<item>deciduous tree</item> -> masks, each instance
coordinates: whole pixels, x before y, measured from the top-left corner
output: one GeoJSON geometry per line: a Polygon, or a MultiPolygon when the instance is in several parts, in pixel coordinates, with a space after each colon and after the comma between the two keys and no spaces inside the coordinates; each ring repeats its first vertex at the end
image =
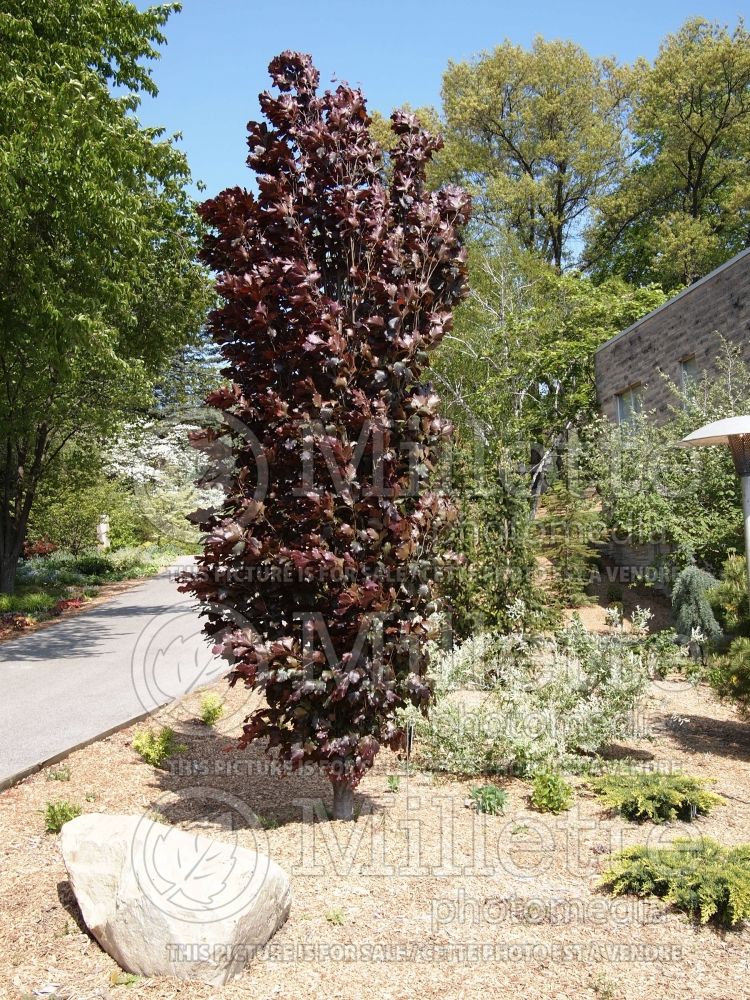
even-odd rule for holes
{"type": "Polygon", "coordinates": [[[153,373],[200,326],[208,300],[204,272],[194,261],[196,222],[187,189],[190,177],[185,157],[159,129],[142,128],[135,116],[140,92],[156,93],[147,64],[164,40],[162,30],[176,3],[139,11],[134,3],[117,0],[7,0],[0,13],[0,276],[3,290],[0,321],[0,591],[11,591],[37,486],[68,442],[86,435],[101,436],[111,431],[126,410],[149,405],[153,373]]]}
{"type": "MultiPolygon", "coordinates": [[[[452,517],[449,503],[423,485],[449,425],[437,415],[438,398],[420,376],[430,350],[451,326],[451,308],[465,293],[465,267],[459,232],[468,215],[468,197],[457,187],[426,193],[424,171],[439,143],[409,114],[394,113],[389,185],[384,180],[380,147],[373,141],[363,95],[345,85],[320,95],[318,74],[307,55],[284,51],[268,67],[280,95],[260,95],[266,122],[250,122],[248,163],[258,174],[258,195],[236,186],[203,205],[202,216],[211,229],[203,258],[219,275],[217,288],[224,301],[210,322],[232,384],[208,397],[224,414],[223,434],[231,444],[226,500],[219,509],[198,511],[195,518],[207,535],[198,575],[183,583],[202,600],[207,632],[232,664],[231,680],[262,691],[266,702],[246,720],[242,743],[261,738],[293,765],[320,764],[333,783],[335,817],[352,818],[353,792],[381,745],[402,748],[405,736],[394,716],[407,702],[425,708],[432,694],[424,674],[431,595],[431,555],[436,531],[452,517]],[[379,634],[371,654],[362,643],[379,634]]],[[[222,432],[207,430],[195,444],[210,450],[222,432]]]]}
{"type": "Polygon", "coordinates": [[[624,163],[624,134],[629,75],[611,60],[594,59],[574,43],[537,38],[529,51],[508,41],[472,62],[450,63],[444,77],[442,91],[447,141],[442,166],[470,189],[478,206],[477,219],[510,230],[524,249],[535,252],[558,268],[575,256],[573,243],[589,213],[592,200],[610,190],[619,179],[624,163]]]}
{"type": "Polygon", "coordinates": [[[618,273],[633,282],[657,281],[668,290],[690,283],[750,244],[750,35],[741,20],[735,29],[693,17],[675,34],[666,38],[652,67],[642,62],[638,67],[629,129],[632,134],[632,166],[620,188],[601,200],[586,255],[599,273],[618,273]]]}

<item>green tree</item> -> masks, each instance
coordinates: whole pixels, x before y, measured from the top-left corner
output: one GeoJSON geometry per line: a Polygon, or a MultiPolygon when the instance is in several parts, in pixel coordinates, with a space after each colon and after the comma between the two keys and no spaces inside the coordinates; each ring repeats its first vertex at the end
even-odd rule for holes
{"type": "Polygon", "coordinates": [[[154,375],[201,324],[207,299],[204,273],[193,260],[196,223],[187,189],[190,177],[185,157],[159,129],[141,127],[135,114],[140,92],[157,93],[147,64],[164,40],[162,29],[177,3],[143,10],[123,0],[7,0],[0,14],[0,259],[3,293],[0,311],[0,483],[0,591],[11,591],[36,491],[68,441],[109,433],[124,411],[149,404],[154,375]]]}
{"type": "Polygon", "coordinates": [[[447,336],[434,363],[435,379],[443,390],[451,418],[463,428],[467,437],[478,435],[488,447],[501,442],[509,452],[510,463],[527,465],[529,495],[537,499],[544,484],[546,470],[577,427],[588,424],[597,409],[592,355],[599,344],[663,302],[664,296],[657,287],[632,288],[616,277],[598,285],[578,271],[560,275],[550,266],[508,244],[473,244],[469,254],[470,297],[456,312],[455,332],[447,336]]]}
{"type": "Polygon", "coordinates": [[[553,593],[567,605],[571,607],[586,601],[585,589],[589,581],[591,565],[596,557],[595,543],[601,541],[604,527],[594,502],[560,479],[545,493],[540,529],[544,541],[543,550],[552,565],[550,582],[553,593]]]}
{"type": "Polygon", "coordinates": [[[629,128],[632,135],[632,166],[620,187],[599,200],[597,216],[589,235],[586,257],[600,275],[615,272],[634,282],[657,281],[669,290],[691,282],[750,244],[750,36],[741,19],[733,31],[715,22],[693,17],[675,34],[666,38],[652,67],[643,62],[638,65],[629,128]]]}
{"type": "Polygon", "coordinates": [[[592,200],[610,190],[619,178],[624,166],[624,132],[630,74],[607,59],[594,59],[573,42],[549,41],[537,36],[530,51],[507,41],[472,62],[450,63],[444,77],[442,94],[447,145],[440,160],[445,170],[471,190],[476,200],[478,220],[512,231],[522,248],[536,253],[559,268],[574,255],[571,241],[577,236],[588,215],[592,200]]]}
{"type": "Polygon", "coordinates": [[[669,421],[659,426],[644,413],[624,429],[603,419],[591,425],[579,454],[589,468],[582,475],[594,477],[603,502],[603,511],[609,527],[636,543],[658,542],[675,548],[670,561],[681,567],[691,552],[699,565],[717,573],[731,551],[743,548],[742,504],[740,486],[728,448],[682,449],[678,444],[685,435],[708,422],[748,411],[750,404],[750,371],[739,348],[720,341],[716,374],[706,375],[686,391],[670,382],[674,403],[669,421]]]}
{"type": "Polygon", "coordinates": [[[452,633],[462,638],[489,630],[545,625],[551,622],[546,596],[536,579],[538,546],[530,513],[528,480],[506,448],[499,442],[488,448],[479,439],[469,443],[460,436],[451,454],[451,492],[460,514],[445,541],[447,556],[442,567],[441,590],[450,607],[452,633]]]}

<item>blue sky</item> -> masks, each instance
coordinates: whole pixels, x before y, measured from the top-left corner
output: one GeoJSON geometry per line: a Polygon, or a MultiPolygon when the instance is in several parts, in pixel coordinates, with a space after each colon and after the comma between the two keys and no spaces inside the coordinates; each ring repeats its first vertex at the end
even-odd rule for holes
{"type": "Polygon", "coordinates": [[[245,124],[259,113],[256,95],[268,86],[267,65],[271,58],[286,47],[311,52],[321,73],[321,82],[327,86],[333,75],[362,87],[371,108],[387,113],[400,104],[439,104],[441,75],[449,59],[462,60],[507,38],[527,46],[535,35],[575,40],[594,55],[615,55],[622,61],[654,56],[663,35],[674,30],[689,16],[697,15],[735,25],[738,15],[747,12],[747,0],[704,0],[703,4],[672,0],[628,0],[617,4],[591,0],[381,0],[375,4],[356,0],[183,0],[183,11],[167,24],[168,43],[153,70],[160,97],[143,103],[139,117],[148,125],[164,125],[170,133],[180,131],[196,179],[204,180],[209,196],[232,184],[249,185],[251,176],[245,164],[245,124]]]}

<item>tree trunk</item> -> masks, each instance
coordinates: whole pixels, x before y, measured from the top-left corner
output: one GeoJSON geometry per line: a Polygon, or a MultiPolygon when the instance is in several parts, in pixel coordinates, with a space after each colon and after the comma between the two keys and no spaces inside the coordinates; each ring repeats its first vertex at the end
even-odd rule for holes
{"type": "Polygon", "coordinates": [[[354,791],[352,785],[337,781],[332,783],[333,793],[333,819],[348,821],[353,820],[354,816],[354,791]]]}
{"type": "Polygon", "coordinates": [[[18,556],[12,552],[3,555],[0,561],[0,593],[7,594],[13,594],[15,589],[15,584],[18,556]]]}

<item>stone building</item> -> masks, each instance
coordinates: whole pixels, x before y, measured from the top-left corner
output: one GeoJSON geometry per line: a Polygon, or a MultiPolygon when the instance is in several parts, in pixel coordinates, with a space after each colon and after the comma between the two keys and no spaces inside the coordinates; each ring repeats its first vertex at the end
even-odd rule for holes
{"type": "Polygon", "coordinates": [[[714,370],[722,338],[741,347],[746,361],[750,364],[750,249],[742,252],[600,346],[595,355],[596,388],[601,411],[613,421],[625,423],[633,412],[654,412],[654,419],[661,422],[668,417],[670,402],[675,402],[666,377],[681,386],[714,370]]]}
{"type": "MultiPolygon", "coordinates": [[[[614,422],[626,424],[634,412],[653,413],[653,419],[660,423],[668,419],[670,405],[676,403],[669,381],[683,387],[707,373],[715,372],[722,338],[740,348],[746,361],[750,364],[750,252],[748,248],[600,346],[595,355],[596,390],[601,411],[614,422]]],[[[665,543],[638,544],[623,536],[611,539],[606,549],[610,562],[606,570],[612,583],[626,585],[646,580],[658,589],[669,592],[672,583],[666,560],[671,548],[665,543]]]]}

